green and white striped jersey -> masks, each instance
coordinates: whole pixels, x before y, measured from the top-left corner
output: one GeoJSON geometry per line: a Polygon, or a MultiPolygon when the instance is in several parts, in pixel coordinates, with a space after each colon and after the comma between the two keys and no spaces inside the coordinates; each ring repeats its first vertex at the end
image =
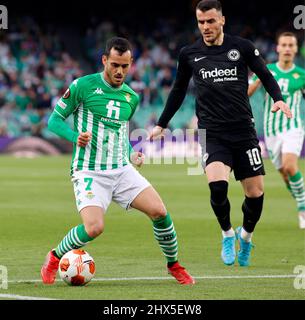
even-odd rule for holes
{"type": "Polygon", "coordinates": [[[71,166],[71,175],[74,171],[85,170],[91,170],[93,171],[115,169],[123,166],[129,163],[129,153],[128,122],[134,113],[139,102],[139,97],[127,84],[123,83],[120,87],[116,88],[107,83],[102,73],[96,73],[79,78],[73,81],[63,96],[57,103],[54,110],[60,116],[65,119],[73,113],[74,121],[74,131],[79,133],[88,131],[92,133],[92,138],[86,147],[80,147],[74,142],[71,166]]]}
{"type": "MultiPolygon", "coordinates": [[[[295,65],[289,70],[282,70],[277,63],[275,63],[266,65],[276,80],[281,90],[284,100],[289,106],[293,114],[293,118],[289,119],[281,112],[272,113],[271,108],[273,104],[272,98],[266,93],[264,121],[264,127],[265,137],[274,136],[279,133],[286,132],[293,128],[304,128],[300,110],[302,95],[302,90],[305,89],[305,69],[302,68],[295,65]]],[[[255,76],[251,79],[254,81],[258,78],[255,76]]]]}

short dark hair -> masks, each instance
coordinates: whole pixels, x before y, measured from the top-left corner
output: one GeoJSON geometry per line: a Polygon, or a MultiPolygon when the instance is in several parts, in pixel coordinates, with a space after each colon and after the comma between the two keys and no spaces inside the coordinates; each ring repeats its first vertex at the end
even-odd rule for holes
{"type": "Polygon", "coordinates": [[[298,43],[298,39],[296,35],[296,34],[290,31],[283,31],[285,32],[280,32],[277,36],[276,42],[278,43],[280,38],[286,36],[290,37],[294,37],[297,41],[298,43]]]}
{"type": "Polygon", "coordinates": [[[220,2],[221,1],[215,0],[202,0],[197,4],[196,9],[197,11],[197,9],[203,12],[205,12],[212,9],[216,9],[218,11],[222,12],[222,6],[220,2]]]}
{"type": "Polygon", "coordinates": [[[132,53],[132,47],[130,43],[127,39],[120,37],[114,37],[107,40],[105,49],[104,54],[105,55],[108,57],[110,54],[111,49],[113,48],[121,54],[119,55],[121,55],[127,51],[130,50],[132,53]]]}

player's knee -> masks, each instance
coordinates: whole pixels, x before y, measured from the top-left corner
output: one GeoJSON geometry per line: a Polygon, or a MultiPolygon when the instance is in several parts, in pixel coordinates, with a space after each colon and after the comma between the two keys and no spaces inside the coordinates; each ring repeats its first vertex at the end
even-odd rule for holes
{"type": "Polygon", "coordinates": [[[257,198],[263,195],[264,193],[264,188],[263,183],[258,183],[260,184],[253,184],[246,186],[245,191],[246,197],[253,198],[257,198]]]}
{"type": "Polygon", "coordinates": [[[296,165],[295,165],[291,163],[287,162],[288,163],[284,163],[282,169],[282,173],[283,171],[284,175],[289,176],[294,176],[297,172],[298,171],[296,165]]]}
{"type": "Polygon", "coordinates": [[[92,224],[86,225],[85,226],[86,231],[90,238],[95,238],[101,234],[104,230],[104,224],[101,222],[97,222],[92,224]]]}
{"type": "Polygon", "coordinates": [[[151,219],[155,220],[166,216],[167,212],[167,211],[163,203],[158,203],[160,204],[157,204],[152,208],[148,214],[149,215],[151,219]]]}
{"type": "Polygon", "coordinates": [[[250,190],[247,193],[247,197],[252,198],[258,198],[263,195],[264,191],[263,188],[254,188],[250,190]]]}
{"type": "Polygon", "coordinates": [[[228,182],[223,180],[219,181],[210,182],[209,185],[209,186],[211,194],[211,202],[216,205],[220,205],[227,201],[228,187],[228,182]]]}

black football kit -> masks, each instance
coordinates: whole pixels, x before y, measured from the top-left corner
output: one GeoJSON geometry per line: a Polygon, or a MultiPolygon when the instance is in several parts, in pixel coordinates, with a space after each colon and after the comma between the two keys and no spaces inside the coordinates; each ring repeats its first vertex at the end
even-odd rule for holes
{"type": "Polygon", "coordinates": [[[186,94],[189,82],[192,76],[195,85],[196,105],[196,112],[199,129],[206,129],[206,143],[205,148],[206,152],[203,156],[206,165],[215,161],[220,161],[234,169],[235,178],[239,180],[258,175],[265,174],[259,145],[255,129],[253,116],[247,92],[248,88],[248,67],[258,76],[266,90],[275,102],[283,99],[279,86],[266,66],[259,52],[251,41],[235,36],[224,34],[224,40],[222,45],[207,46],[201,37],[195,43],[182,48],[180,52],[176,77],[173,87],[170,93],[165,107],[157,124],[164,128],[180,107],[186,94]]]}

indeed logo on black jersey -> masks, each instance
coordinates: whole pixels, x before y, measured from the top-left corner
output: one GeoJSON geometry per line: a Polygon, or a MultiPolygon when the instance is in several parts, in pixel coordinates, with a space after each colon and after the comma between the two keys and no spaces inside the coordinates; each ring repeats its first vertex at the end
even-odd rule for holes
{"type": "Polygon", "coordinates": [[[204,68],[203,68],[199,70],[199,74],[201,74],[202,78],[205,79],[213,78],[213,82],[233,81],[234,81],[238,80],[237,73],[237,67],[230,69],[229,68],[225,69],[220,69],[216,68],[212,70],[207,70],[204,68]]]}

